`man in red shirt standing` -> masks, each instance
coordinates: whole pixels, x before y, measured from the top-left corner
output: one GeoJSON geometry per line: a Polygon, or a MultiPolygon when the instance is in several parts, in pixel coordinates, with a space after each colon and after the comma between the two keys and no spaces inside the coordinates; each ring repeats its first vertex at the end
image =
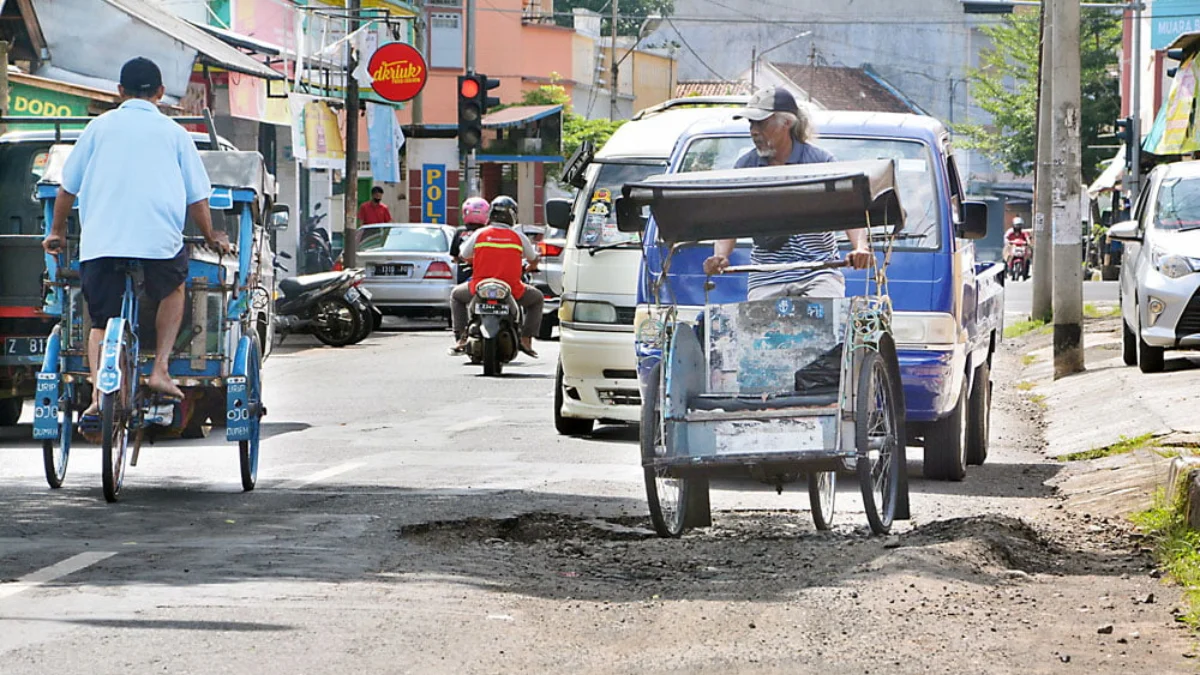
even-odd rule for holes
{"type": "Polygon", "coordinates": [[[382,204],[383,188],[376,186],[371,189],[371,200],[362,203],[359,208],[358,213],[359,225],[368,225],[380,223],[387,223],[394,222],[387,206],[382,204]]]}

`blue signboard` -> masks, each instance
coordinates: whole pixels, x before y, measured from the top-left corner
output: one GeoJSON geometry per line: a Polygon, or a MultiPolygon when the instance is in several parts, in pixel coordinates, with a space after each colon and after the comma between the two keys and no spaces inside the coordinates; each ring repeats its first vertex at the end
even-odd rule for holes
{"type": "Polygon", "coordinates": [[[1155,0],[1150,8],[1151,26],[1151,47],[1155,50],[1166,49],[1180,34],[1200,31],[1200,0],[1155,0]]]}
{"type": "Polygon", "coordinates": [[[424,164],[422,170],[422,222],[442,224],[446,224],[447,220],[446,211],[446,172],[444,164],[424,164]]]}

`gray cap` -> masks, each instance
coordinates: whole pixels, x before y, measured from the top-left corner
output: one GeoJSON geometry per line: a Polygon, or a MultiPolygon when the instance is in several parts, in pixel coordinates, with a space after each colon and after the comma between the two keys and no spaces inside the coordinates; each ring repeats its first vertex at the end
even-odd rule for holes
{"type": "Polygon", "coordinates": [[[761,89],[753,95],[746,107],[735,113],[734,119],[746,119],[754,121],[761,121],[766,119],[776,112],[787,112],[799,116],[799,108],[793,95],[786,89],[779,87],[761,89]]]}

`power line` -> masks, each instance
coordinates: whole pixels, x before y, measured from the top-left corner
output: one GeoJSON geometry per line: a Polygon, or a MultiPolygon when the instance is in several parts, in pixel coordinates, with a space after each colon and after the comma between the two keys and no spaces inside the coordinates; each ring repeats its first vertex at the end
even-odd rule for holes
{"type": "Polygon", "coordinates": [[[671,17],[666,17],[667,24],[673,29],[683,45],[697,60],[704,67],[721,81],[728,81],[727,79],[707,64],[699,54],[687,41],[679,30],[675,25],[671,17]]]}

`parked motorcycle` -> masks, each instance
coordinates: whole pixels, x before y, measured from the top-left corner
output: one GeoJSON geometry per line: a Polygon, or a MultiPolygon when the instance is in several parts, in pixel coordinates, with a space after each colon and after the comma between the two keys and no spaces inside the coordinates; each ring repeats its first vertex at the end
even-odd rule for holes
{"type": "Polygon", "coordinates": [[[1016,243],[1012,245],[1012,248],[1009,261],[1008,270],[1011,280],[1025,279],[1029,279],[1030,273],[1029,249],[1026,244],[1016,243]]]}
{"type": "MultiPolygon", "coordinates": [[[[340,347],[360,341],[366,337],[362,325],[371,323],[371,314],[364,303],[370,301],[357,286],[364,276],[361,269],[305,275],[284,279],[278,283],[278,293],[275,303],[275,328],[281,342],[289,333],[311,333],[324,344],[340,347]]],[[[277,262],[276,267],[287,270],[277,262]]]]}
{"type": "Polygon", "coordinates": [[[301,229],[301,246],[303,253],[302,264],[298,271],[306,273],[318,273],[331,271],[334,266],[331,243],[328,232],[320,224],[327,214],[319,213],[322,207],[319,203],[313,206],[314,213],[304,224],[301,229]]]}
{"type": "Polygon", "coordinates": [[[478,283],[473,297],[468,306],[469,323],[467,329],[468,340],[465,352],[475,364],[483,363],[485,376],[498,376],[502,374],[503,365],[513,360],[519,350],[519,329],[523,320],[521,308],[512,296],[512,290],[508,284],[498,279],[484,279],[478,283]]]}

